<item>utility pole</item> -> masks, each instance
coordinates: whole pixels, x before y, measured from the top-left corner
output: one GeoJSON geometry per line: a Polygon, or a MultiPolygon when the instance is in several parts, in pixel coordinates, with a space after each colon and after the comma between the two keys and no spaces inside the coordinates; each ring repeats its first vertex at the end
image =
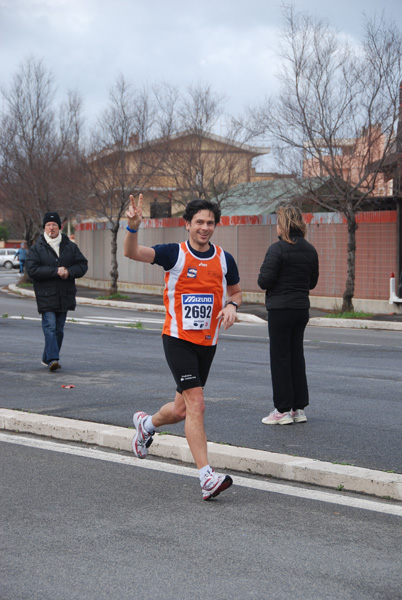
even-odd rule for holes
{"type": "Polygon", "coordinates": [[[393,195],[397,204],[397,263],[399,284],[401,284],[400,280],[402,269],[402,184],[402,114],[402,82],[401,80],[399,90],[399,111],[396,140],[396,146],[395,163],[393,177],[393,195]]]}

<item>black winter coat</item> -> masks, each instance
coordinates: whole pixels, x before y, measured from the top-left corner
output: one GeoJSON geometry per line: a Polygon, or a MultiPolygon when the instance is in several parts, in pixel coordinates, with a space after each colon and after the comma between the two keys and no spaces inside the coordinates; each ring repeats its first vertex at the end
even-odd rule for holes
{"type": "Polygon", "coordinates": [[[62,234],[62,240],[60,244],[60,251],[58,256],[42,235],[29,251],[26,265],[27,273],[33,281],[35,294],[39,313],[50,311],[55,312],[65,312],[76,309],[76,291],[75,279],[83,276],[88,268],[88,263],[76,244],[69,239],[67,235],[62,234]],[[57,269],[62,266],[68,269],[70,276],[66,279],[62,279],[57,273],[57,269]]]}
{"type": "Polygon", "coordinates": [[[279,238],[279,241],[271,245],[268,249],[258,277],[258,284],[261,289],[266,290],[266,310],[287,308],[300,309],[309,308],[309,290],[314,288],[317,284],[319,272],[318,254],[314,247],[303,238],[302,234],[292,232],[290,237],[295,244],[288,243],[279,238]]]}

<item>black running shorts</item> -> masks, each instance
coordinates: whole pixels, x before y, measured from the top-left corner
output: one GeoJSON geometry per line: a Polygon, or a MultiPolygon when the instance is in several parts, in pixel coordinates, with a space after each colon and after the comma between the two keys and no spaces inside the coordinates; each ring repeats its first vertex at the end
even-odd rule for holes
{"type": "Polygon", "coordinates": [[[205,346],[194,344],[190,342],[163,334],[163,343],[166,359],[177,385],[177,391],[180,393],[185,390],[197,387],[204,387],[206,383],[211,365],[215,356],[216,346],[205,346]]]}

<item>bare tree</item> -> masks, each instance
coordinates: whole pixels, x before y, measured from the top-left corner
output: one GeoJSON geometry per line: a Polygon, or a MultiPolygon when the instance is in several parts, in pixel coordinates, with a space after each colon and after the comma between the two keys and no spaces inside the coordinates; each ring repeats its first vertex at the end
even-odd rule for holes
{"type": "Polygon", "coordinates": [[[50,210],[58,210],[63,220],[81,208],[84,196],[82,192],[83,177],[80,144],[81,117],[80,119],[81,101],[77,94],[69,93],[66,101],[60,105],[57,115],[54,105],[55,88],[52,74],[45,68],[42,62],[31,57],[23,62],[13,78],[10,87],[2,90],[5,107],[1,117],[0,168],[0,190],[4,206],[8,211],[10,221],[17,221],[23,225],[23,235],[30,246],[42,228],[43,214],[50,210]]]}
{"type": "Polygon", "coordinates": [[[314,183],[309,192],[311,199],[328,210],[342,212],[347,219],[348,237],[347,280],[343,297],[342,311],[353,310],[355,271],[356,232],[357,228],[356,214],[373,195],[386,195],[383,167],[395,141],[395,127],[398,117],[398,88],[402,73],[401,68],[402,49],[400,32],[393,23],[387,23],[384,18],[364,21],[364,39],[360,47],[353,47],[329,25],[289,7],[284,9],[282,60],[279,76],[279,94],[251,112],[255,134],[269,137],[281,163],[290,172],[310,178],[314,183]],[[317,179],[323,184],[317,187],[317,179]]]}
{"type": "Polygon", "coordinates": [[[151,158],[148,151],[148,147],[154,119],[154,110],[151,96],[147,90],[137,91],[125,79],[123,75],[119,75],[109,91],[109,104],[99,119],[92,133],[91,152],[87,160],[87,173],[90,184],[90,191],[89,207],[96,216],[106,219],[111,231],[111,277],[110,294],[116,294],[118,290],[117,284],[119,275],[117,257],[117,238],[121,220],[125,213],[129,202],[129,196],[138,194],[147,183],[153,171],[151,158]]]}
{"type": "Polygon", "coordinates": [[[268,151],[267,149],[256,149],[246,145],[249,134],[243,129],[237,128],[234,120],[224,114],[225,98],[213,92],[209,85],[200,84],[189,86],[183,95],[174,88],[167,85],[158,87],[155,91],[158,107],[158,124],[161,138],[153,146],[154,155],[161,153],[159,164],[159,175],[161,180],[170,181],[170,189],[166,191],[172,198],[176,205],[184,207],[191,198],[202,198],[213,199],[223,204],[227,191],[239,182],[250,181],[252,173],[251,159],[268,151]],[[223,130],[223,135],[217,135],[217,130],[223,130]]]}

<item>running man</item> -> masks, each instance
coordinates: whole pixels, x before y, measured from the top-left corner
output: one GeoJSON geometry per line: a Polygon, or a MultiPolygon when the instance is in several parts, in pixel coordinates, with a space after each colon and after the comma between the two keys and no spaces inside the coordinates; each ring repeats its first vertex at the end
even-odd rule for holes
{"type": "Polygon", "coordinates": [[[207,439],[204,427],[205,404],[203,390],[215,354],[220,324],[226,330],[235,322],[237,309],[242,299],[238,269],[233,256],[209,242],[220,219],[220,210],[217,204],[201,199],[192,200],[187,206],[183,216],[189,238],[187,242],[156,245],[152,247],[139,246],[137,232],[141,224],[143,199],[140,193],[137,206],[132,195],[126,214],[128,224],[124,244],[124,256],[134,260],[162,266],[165,272],[164,304],[167,312],[162,334],[165,356],[177,386],[174,401],[166,403],[152,416],[144,412],[135,412],[133,420],[136,431],[133,440],[133,452],[139,458],[146,458],[155,430],[162,426],[185,421],[185,435],[198,471],[204,500],[210,500],[232,485],[231,476],[218,474],[209,466],[207,450],[207,439]]]}

